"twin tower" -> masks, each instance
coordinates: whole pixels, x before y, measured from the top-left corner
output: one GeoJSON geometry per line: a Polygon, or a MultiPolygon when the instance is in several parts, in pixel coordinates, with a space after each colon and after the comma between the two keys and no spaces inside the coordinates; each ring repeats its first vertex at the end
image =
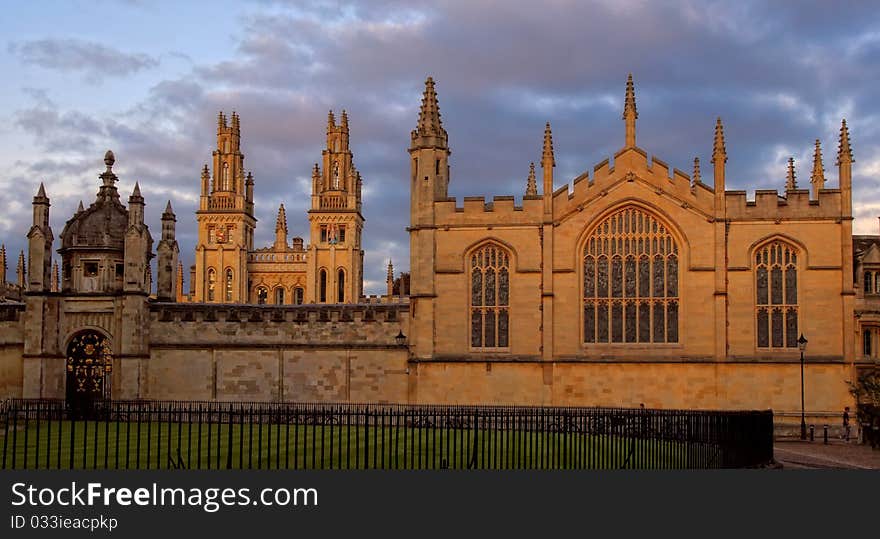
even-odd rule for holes
{"type": "MultiPolygon", "coordinates": [[[[312,171],[312,192],[309,212],[310,234],[308,247],[299,236],[289,241],[285,207],[280,204],[275,225],[275,239],[272,245],[262,248],[254,247],[254,234],[257,221],[254,215],[254,178],[250,172],[245,172],[241,141],[240,117],[234,112],[229,120],[222,112],[218,115],[217,144],[210,169],[206,163],[202,171],[200,204],[197,211],[198,241],[195,251],[195,262],[190,271],[190,291],[188,295],[178,294],[178,301],[217,303],[290,304],[315,303],[355,303],[363,294],[363,254],[361,238],[364,221],[362,214],[361,177],[354,165],[349,142],[349,122],[347,113],[343,110],[339,124],[331,110],[328,116],[326,142],[321,164],[316,163],[312,171]]],[[[179,273],[178,284],[183,280],[179,273]]]]}

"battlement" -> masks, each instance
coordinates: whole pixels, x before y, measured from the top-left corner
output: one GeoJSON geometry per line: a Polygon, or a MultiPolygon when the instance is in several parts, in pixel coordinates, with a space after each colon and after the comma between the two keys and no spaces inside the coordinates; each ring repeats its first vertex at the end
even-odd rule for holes
{"type": "Polygon", "coordinates": [[[401,313],[408,313],[409,307],[408,302],[396,303],[384,303],[378,301],[365,304],[324,304],[278,305],[223,304],[154,302],[150,303],[151,320],[158,322],[232,322],[237,323],[260,322],[311,323],[336,322],[400,322],[401,313]]]}
{"type": "Polygon", "coordinates": [[[747,200],[747,191],[725,191],[726,210],[728,219],[771,219],[811,218],[822,219],[837,218],[841,216],[842,204],[841,191],[837,189],[823,189],[819,190],[817,199],[811,200],[809,190],[803,189],[793,190],[781,193],[776,190],[759,189],[755,191],[755,196],[753,200],[747,200]]]}
{"type": "Polygon", "coordinates": [[[484,196],[472,196],[464,197],[462,206],[457,206],[457,199],[453,197],[434,202],[436,225],[441,226],[447,226],[481,224],[491,225],[501,223],[517,225],[526,224],[534,224],[540,221],[543,210],[543,196],[524,196],[521,205],[516,205],[516,197],[508,195],[494,196],[490,202],[484,196]]]}

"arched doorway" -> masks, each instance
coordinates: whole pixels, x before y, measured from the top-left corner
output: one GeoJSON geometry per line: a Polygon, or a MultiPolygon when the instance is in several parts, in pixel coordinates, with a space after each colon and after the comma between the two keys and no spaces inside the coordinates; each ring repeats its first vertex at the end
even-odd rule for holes
{"type": "Polygon", "coordinates": [[[66,362],[67,377],[66,384],[66,402],[68,410],[76,417],[90,416],[98,411],[100,403],[110,399],[110,377],[112,369],[112,354],[109,341],[105,336],[95,331],[84,331],[74,335],[67,347],[66,362]]]}

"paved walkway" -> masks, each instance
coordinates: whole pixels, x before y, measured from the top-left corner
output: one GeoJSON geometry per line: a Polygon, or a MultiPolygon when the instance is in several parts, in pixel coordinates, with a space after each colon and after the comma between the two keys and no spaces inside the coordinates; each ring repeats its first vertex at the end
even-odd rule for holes
{"type": "Polygon", "coordinates": [[[880,449],[872,449],[867,445],[861,445],[854,441],[847,443],[840,440],[830,440],[828,445],[823,444],[821,440],[811,442],[781,439],[774,442],[774,456],[776,461],[782,465],[783,469],[880,469],[880,449]]]}

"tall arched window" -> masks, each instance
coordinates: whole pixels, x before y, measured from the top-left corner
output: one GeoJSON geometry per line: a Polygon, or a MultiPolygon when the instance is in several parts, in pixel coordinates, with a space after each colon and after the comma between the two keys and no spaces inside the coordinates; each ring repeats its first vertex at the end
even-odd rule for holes
{"type": "Polygon", "coordinates": [[[259,287],[257,290],[257,303],[262,305],[267,303],[268,294],[268,290],[264,287],[259,287]]]}
{"type": "Polygon", "coordinates": [[[798,336],[797,250],[792,246],[780,241],[774,241],[758,249],[755,254],[757,344],[758,348],[796,348],[798,336]]]}
{"type": "Polygon", "coordinates": [[[471,348],[505,348],[509,346],[509,273],[510,255],[505,249],[495,244],[488,244],[473,252],[470,257],[471,306],[470,310],[471,348]]]}
{"type": "Polygon", "coordinates": [[[227,269],[225,275],[225,299],[228,303],[233,300],[233,273],[232,269],[227,269]]]}
{"type": "Polygon", "coordinates": [[[583,250],[583,322],[585,343],[678,343],[679,298],[678,285],[678,250],[676,242],[666,226],[654,216],[637,207],[626,207],[605,218],[588,237],[583,250]]]}
{"type": "Polygon", "coordinates": [[[345,300],[345,274],[344,270],[340,267],[337,274],[337,301],[342,304],[345,300]]]}
{"type": "Polygon", "coordinates": [[[280,305],[284,304],[285,297],[285,293],[284,288],[280,287],[279,287],[275,289],[275,304],[280,305]]]}
{"type": "Polygon", "coordinates": [[[296,287],[293,291],[294,304],[298,305],[303,304],[304,300],[304,290],[300,287],[296,287]]]}
{"type": "Polygon", "coordinates": [[[223,187],[222,190],[226,191],[230,190],[229,166],[228,163],[224,163],[223,167],[222,178],[222,183],[223,187]]]}
{"type": "Polygon", "coordinates": [[[327,272],[325,269],[321,269],[319,275],[319,302],[324,303],[327,301],[327,272]]]}
{"type": "Polygon", "coordinates": [[[216,276],[216,272],[213,268],[209,268],[208,272],[207,281],[207,297],[208,301],[215,301],[216,276]]]}

